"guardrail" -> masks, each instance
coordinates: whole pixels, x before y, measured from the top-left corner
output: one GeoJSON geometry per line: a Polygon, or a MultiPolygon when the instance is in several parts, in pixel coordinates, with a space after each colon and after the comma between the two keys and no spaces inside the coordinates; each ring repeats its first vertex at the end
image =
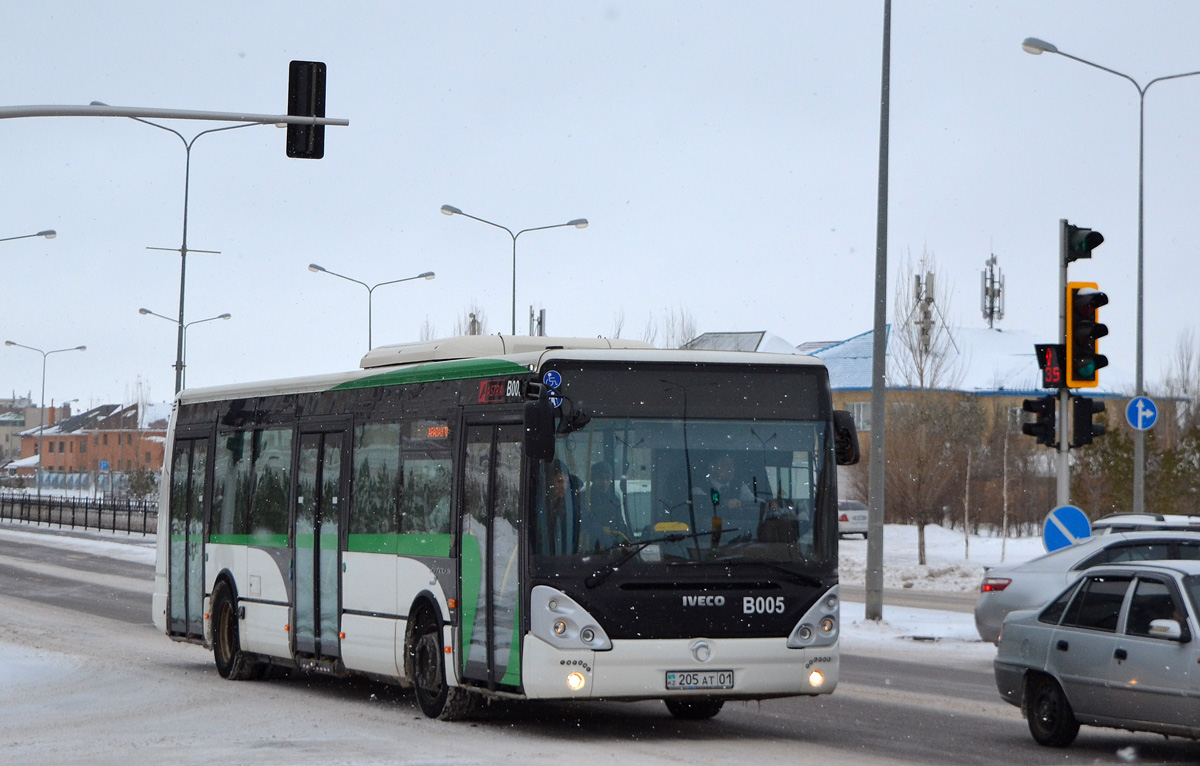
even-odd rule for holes
{"type": "Polygon", "coordinates": [[[0,493],[0,520],[5,520],[42,525],[117,532],[146,535],[155,534],[157,529],[158,507],[156,502],[137,501],[130,499],[106,499],[67,497],[44,495],[40,497],[18,493],[0,493]]]}

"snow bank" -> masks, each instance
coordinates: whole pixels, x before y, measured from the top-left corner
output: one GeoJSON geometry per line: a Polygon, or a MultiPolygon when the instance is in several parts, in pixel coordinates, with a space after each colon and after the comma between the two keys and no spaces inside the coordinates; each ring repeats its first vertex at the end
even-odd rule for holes
{"type": "MultiPolygon", "coordinates": [[[[908,588],[925,591],[958,592],[972,592],[978,589],[985,567],[1005,563],[1021,563],[1046,552],[1040,538],[1003,538],[987,535],[971,535],[969,541],[970,558],[966,558],[967,548],[962,531],[931,525],[925,528],[927,565],[918,565],[917,530],[915,526],[889,524],[884,527],[883,564],[885,588],[908,588]]],[[[865,585],[867,540],[845,538],[839,545],[840,582],[854,585],[865,585]]]]}

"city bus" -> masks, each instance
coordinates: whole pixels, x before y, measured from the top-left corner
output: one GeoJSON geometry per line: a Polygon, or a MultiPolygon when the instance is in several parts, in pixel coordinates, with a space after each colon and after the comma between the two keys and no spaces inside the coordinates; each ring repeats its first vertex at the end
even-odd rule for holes
{"type": "Polygon", "coordinates": [[[182,391],[170,422],[159,515],[153,620],[170,639],[211,647],[220,676],[233,680],[261,678],[273,665],[338,676],[360,675],[412,687],[423,714],[446,720],[467,716],[483,699],[662,700],[677,718],[711,718],[727,700],[830,694],[838,681],[837,465],[857,462],[859,446],[850,413],[833,410],[827,371],[819,360],[806,356],[717,351],[660,350],[636,341],[494,335],[376,347],[351,372],[182,391]]]}

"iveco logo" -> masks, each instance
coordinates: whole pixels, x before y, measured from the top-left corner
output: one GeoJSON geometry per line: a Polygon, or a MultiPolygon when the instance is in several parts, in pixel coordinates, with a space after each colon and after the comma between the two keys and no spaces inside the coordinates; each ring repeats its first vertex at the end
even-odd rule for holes
{"type": "Polygon", "coordinates": [[[682,603],[684,607],[693,606],[723,606],[725,603],[725,596],[682,596],[682,597],[682,603]]]}

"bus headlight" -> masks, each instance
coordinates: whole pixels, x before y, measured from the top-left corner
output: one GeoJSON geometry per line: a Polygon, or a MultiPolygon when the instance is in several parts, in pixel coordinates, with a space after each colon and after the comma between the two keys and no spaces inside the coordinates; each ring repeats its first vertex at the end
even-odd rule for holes
{"type": "Polygon", "coordinates": [[[575,601],[560,591],[548,586],[540,585],[533,588],[530,601],[531,629],[532,634],[555,648],[580,650],[603,651],[612,649],[612,643],[603,629],[593,617],[575,601]]]}
{"type": "Polygon", "coordinates": [[[567,675],[567,686],[573,691],[579,691],[585,686],[585,677],[580,672],[573,672],[567,675]]]}
{"type": "Polygon", "coordinates": [[[812,670],[808,676],[809,684],[815,688],[818,688],[824,684],[824,674],[819,670],[812,670]]]}
{"type": "Polygon", "coordinates": [[[835,644],[839,633],[840,600],[837,584],[826,592],[807,611],[793,629],[787,640],[787,647],[798,649],[831,646],[835,644]]]}

